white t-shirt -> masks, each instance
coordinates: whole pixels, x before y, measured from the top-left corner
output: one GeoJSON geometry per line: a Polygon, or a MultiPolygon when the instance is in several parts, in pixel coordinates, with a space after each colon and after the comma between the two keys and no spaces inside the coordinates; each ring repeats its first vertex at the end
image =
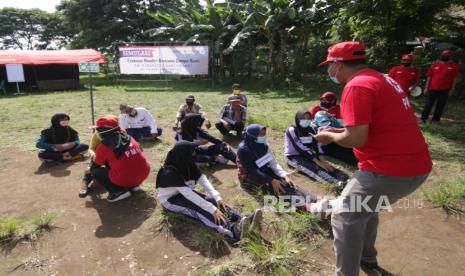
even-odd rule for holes
{"type": "Polygon", "coordinates": [[[119,117],[119,123],[120,127],[125,128],[123,129],[150,127],[151,131],[152,134],[156,134],[158,133],[157,128],[157,124],[155,120],[151,114],[148,110],[142,107],[138,107],[134,109],[138,112],[137,113],[136,116],[132,117],[127,114],[120,114],[119,117]]]}

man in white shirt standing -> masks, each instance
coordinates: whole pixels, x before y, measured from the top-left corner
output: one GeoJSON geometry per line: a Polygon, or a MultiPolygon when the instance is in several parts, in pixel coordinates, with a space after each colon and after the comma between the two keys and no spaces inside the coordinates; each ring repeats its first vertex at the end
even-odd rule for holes
{"type": "Polygon", "coordinates": [[[119,123],[120,127],[125,129],[128,134],[133,137],[136,141],[140,141],[141,139],[148,140],[154,140],[162,134],[162,129],[158,127],[156,122],[152,115],[146,108],[140,107],[134,107],[130,105],[126,104],[121,104],[120,107],[121,114],[119,116],[119,123]]]}

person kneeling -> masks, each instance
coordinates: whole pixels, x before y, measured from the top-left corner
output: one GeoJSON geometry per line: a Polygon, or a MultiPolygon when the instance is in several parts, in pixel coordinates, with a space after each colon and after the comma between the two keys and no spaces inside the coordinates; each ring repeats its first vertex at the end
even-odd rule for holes
{"type": "Polygon", "coordinates": [[[253,213],[247,216],[243,216],[226,204],[204,174],[202,174],[196,165],[194,159],[198,145],[192,142],[182,141],[176,143],[172,149],[168,152],[164,165],[157,174],[156,185],[159,200],[164,208],[169,211],[186,215],[195,219],[218,232],[226,235],[231,238],[238,240],[242,239],[248,232],[255,229],[259,230],[262,219],[262,210],[258,209],[253,213]],[[202,187],[211,197],[194,190],[197,181],[202,187]]]}
{"type": "Polygon", "coordinates": [[[70,116],[64,113],[57,113],[51,117],[51,125],[49,128],[42,130],[42,131],[36,142],[36,147],[42,150],[38,154],[39,159],[43,162],[64,162],[70,160],[72,161],[80,159],[87,153],[89,146],[85,144],[81,144],[79,139],[78,132],[69,126],[70,116]]]}
{"type": "Polygon", "coordinates": [[[108,115],[98,119],[94,127],[101,143],[97,147],[90,171],[93,179],[99,182],[110,192],[106,201],[113,202],[121,200],[131,196],[131,192],[140,190],[139,186],[148,176],[150,172],[150,166],[135,139],[128,135],[119,128],[117,116],[108,115]]]}
{"type": "Polygon", "coordinates": [[[154,140],[162,135],[162,129],[158,127],[156,122],[152,115],[146,108],[140,107],[134,107],[130,105],[126,104],[121,104],[120,109],[121,113],[119,117],[119,123],[122,128],[131,136],[137,141],[144,140],[154,140]]]}
{"type": "Polygon", "coordinates": [[[344,187],[349,176],[340,170],[334,168],[324,159],[318,146],[318,142],[311,136],[315,134],[311,126],[310,112],[306,110],[300,110],[295,117],[295,125],[290,126],[285,133],[285,159],[287,164],[308,176],[314,179],[326,181],[339,186],[344,187]]]}

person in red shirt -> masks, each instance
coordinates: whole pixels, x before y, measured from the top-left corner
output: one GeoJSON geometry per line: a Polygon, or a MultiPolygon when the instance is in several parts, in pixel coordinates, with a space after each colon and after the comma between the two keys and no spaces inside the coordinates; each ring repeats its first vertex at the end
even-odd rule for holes
{"type": "Polygon", "coordinates": [[[148,176],[150,172],[150,166],[135,139],[128,135],[118,126],[118,117],[111,115],[107,115],[98,119],[95,126],[93,126],[96,130],[97,135],[101,141],[96,150],[90,171],[94,180],[96,180],[100,183],[107,189],[109,193],[106,201],[113,202],[121,200],[131,196],[131,192],[138,191],[140,185],[148,176]]]}
{"type": "Polygon", "coordinates": [[[410,97],[410,88],[415,86],[419,82],[420,74],[418,69],[412,67],[412,63],[414,60],[413,54],[404,54],[401,59],[401,64],[392,68],[389,72],[388,75],[398,83],[410,97]]]}
{"type": "Polygon", "coordinates": [[[448,98],[454,91],[460,72],[458,64],[452,61],[453,51],[449,50],[444,50],[439,57],[439,62],[432,64],[427,73],[427,80],[424,91],[424,94],[428,96],[427,102],[426,102],[421,116],[421,120],[424,124],[426,122],[435,103],[437,102],[435,110],[431,122],[439,122],[448,98]]]}
{"type": "Polygon", "coordinates": [[[332,92],[330,91],[326,91],[320,98],[320,103],[318,104],[313,105],[309,110],[310,113],[312,118],[315,118],[316,113],[319,111],[325,111],[332,115],[337,119],[342,119],[340,112],[340,107],[337,103],[337,99],[336,95],[332,92]]]}
{"type": "Polygon", "coordinates": [[[341,129],[330,128],[321,129],[315,137],[318,141],[326,144],[334,142],[344,147],[352,147],[359,162],[359,168],[342,192],[340,197],[332,202],[332,225],[334,236],[334,247],[336,258],[336,275],[359,275],[360,266],[366,270],[382,270],[377,263],[377,252],[375,248],[379,211],[416,190],[427,178],[432,168],[432,160],[407,95],[400,85],[390,77],[367,67],[364,43],[349,40],[329,47],[327,59],[320,65],[328,65],[328,75],[335,83],[345,83],[341,101],[341,111],[345,126],[341,129]]]}

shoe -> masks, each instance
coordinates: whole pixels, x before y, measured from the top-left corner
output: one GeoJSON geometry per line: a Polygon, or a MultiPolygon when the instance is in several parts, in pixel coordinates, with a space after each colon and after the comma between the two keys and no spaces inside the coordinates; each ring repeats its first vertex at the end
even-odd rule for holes
{"type": "Polygon", "coordinates": [[[381,268],[379,267],[377,262],[372,262],[360,261],[360,265],[363,269],[368,270],[378,270],[381,268]]]}
{"type": "Polygon", "coordinates": [[[121,200],[122,200],[131,196],[131,194],[129,191],[125,190],[119,190],[121,191],[114,192],[109,194],[107,198],[107,201],[110,202],[115,202],[121,200]]]}
{"type": "Polygon", "coordinates": [[[130,188],[131,193],[132,192],[136,192],[141,191],[140,185],[138,186],[137,186],[130,188]]]}
{"type": "Polygon", "coordinates": [[[224,157],[220,155],[218,155],[215,160],[218,164],[227,164],[229,160],[224,157]]]}
{"type": "Polygon", "coordinates": [[[239,229],[236,229],[237,236],[240,240],[244,239],[249,232],[251,227],[251,216],[253,216],[253,214],[251,214],[251,215],[243,217],[239,223],[237,224],[238,228],[239,229]]]}
{"type": "Polygon", "coordinates": [[[89,188],[88,186],[90,182],[91,181],[83,180],[82,183],[81,187],[79,191],[79,197],[82,198],[86,197],[88,193],[89,188]]]}
{"type": "Polygon", "coordinates": [[[340,188],[345,188],[346,184],[347,186],[347,181],[338,181],[336,184],[336,185],[342,187],[340,188]]]}

